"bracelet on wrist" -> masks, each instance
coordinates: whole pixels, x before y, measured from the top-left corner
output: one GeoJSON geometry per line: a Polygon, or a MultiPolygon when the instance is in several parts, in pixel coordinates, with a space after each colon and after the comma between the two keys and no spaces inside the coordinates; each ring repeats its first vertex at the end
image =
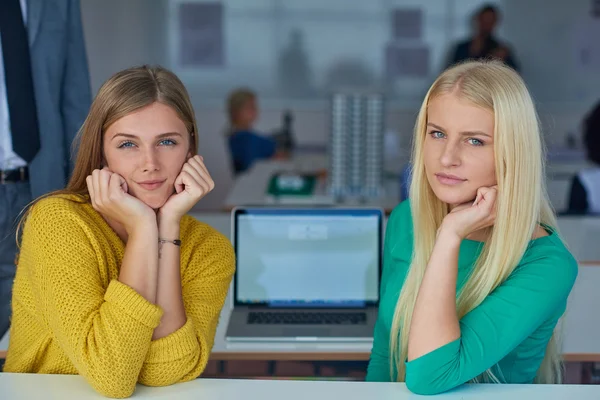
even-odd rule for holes
{"type": "Polygon", "coordinates": [[[177,246],[181,246],[181,240],[177,239],[173,240],[159,238],[158,241],[160,244],[169,243],[173,244],[177,246]]]}

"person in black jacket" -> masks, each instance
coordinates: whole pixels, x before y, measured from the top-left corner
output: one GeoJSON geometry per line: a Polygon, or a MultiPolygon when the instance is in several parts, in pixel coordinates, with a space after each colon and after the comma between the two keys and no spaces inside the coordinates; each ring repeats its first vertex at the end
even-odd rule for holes
{"type": "Polygon", "coordinates": [[[456,45],[451,57],[449,65],[472,59],[485,59],[494,58],[502,61],[509,66],[518,71],[518,65],[513,52],[506,43],[501,42],[494,36],[494,31],[500,19],[500,12],[498,8],[492,5],[485,5],[476,12],[473,18],[475,26],[475,34],[470,38],[456,45]]]}
{"type": "Polygon", "coordinates": [[[584,134],[583,138],[588,160],[593,164],[589,167],[580,171],[573,177],[571,186],[567,214],[600,214],[600,103],[599,101],[588,115],[584,121],[584,134]]]}

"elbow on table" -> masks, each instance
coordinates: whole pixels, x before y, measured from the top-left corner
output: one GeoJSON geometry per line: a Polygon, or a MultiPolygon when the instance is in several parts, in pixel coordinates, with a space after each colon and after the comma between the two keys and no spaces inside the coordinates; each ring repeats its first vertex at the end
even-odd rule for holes
{"type": "Polygon", "coordinates": [[[105,380],[95,379],[88,379],[88,383],[93,387],[96,392],[106,397],[113,398],[128,398],[132,396],[135,390],[137,382],[135,380],[131,382],[116,374],[105,380]]]}
{"type": "Polygon", "coordinates": [[[138,382],[146,386],[155,387],[169,386],[175,384],[190,381],[196,379],[202,374],[206,367],[208,361],[208,357],[203,357],[199,354],[194,354],[191,359],[187,359],[175,365],[154,365],[143,368],[138,378],[138,382]]]}
{"type": "Polygon", "coordinates": [[[141,374],[140,376],[139,383],[145,386],[154,387],[159,387],[170,386],[174,384],[181,383],[189,381],[196,379],[200,376],[203,371],[201,370],[199,371],[193,371],[189,373],[173,375],[151,374],[153,375],[141,374]]]}
{"type": "Polygon", "coordinates": [[[420,376],[407,376],[405,384],[410,391],[416,394],[421,395],[435,395],[440,394],[459,386],[459,384],[452,385],[430,376],[420,376]]]}

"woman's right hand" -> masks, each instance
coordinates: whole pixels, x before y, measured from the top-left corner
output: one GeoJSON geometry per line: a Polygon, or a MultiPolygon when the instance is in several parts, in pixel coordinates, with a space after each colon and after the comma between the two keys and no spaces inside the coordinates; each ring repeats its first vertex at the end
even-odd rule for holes
{"type": "Polygon", "coordinates": [[[156,215],[154,210],[138,199],[128,194],[128,190],[126,182],[123,177],[105,168],[101,170],[96,169],[86,179],[88,190],[93,208],[103,215],[123,225],[129,235],[139,226],[152,222],[156,225],[156,215]]]}
{"type": "Polygon", "coordinates": [[[453,234],[461,240],[465,239],[471,234],[479,230],[492,226],[496,218],[496,209],[497,185],[490,187],[482,187],[478,189],[475,200],[471,202],[464,203],[453,208],[451,212],[446,215],[438,232],[445,231],[453,234]]]}

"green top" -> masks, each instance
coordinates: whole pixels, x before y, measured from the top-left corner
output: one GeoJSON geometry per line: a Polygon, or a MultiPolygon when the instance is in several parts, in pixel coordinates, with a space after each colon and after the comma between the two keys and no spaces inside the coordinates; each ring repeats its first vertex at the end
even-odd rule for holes
{"type": "MultiPolygon", "coordinates": [[[[554,231],[549,235],[531,241],[522,259],[510,277],[498,287],[477,307],[460,320],[460,338],[412,361],[406,363],[406,384],[414,392],[424,394],[434,394],[446,391],[469,381],[490,368],[502,383],[530,383],[534,380],[557,322],[565,310],[568,296],[577,276],[577,263],[554,231]]],[[[390,376],[389,340],[394,311],[411,259],[413,244],[413,228],[409,202],[405,201],[395,208],[387,224],[383,260],[384,264],[381,285],[381,301],[367,377],[368,381],[396,381],[395,377],[390,376]]],[[[457,285],[457,293],[466,281],[481,251],[483,243],[464,239],[459,250],[457,285]]]]}

